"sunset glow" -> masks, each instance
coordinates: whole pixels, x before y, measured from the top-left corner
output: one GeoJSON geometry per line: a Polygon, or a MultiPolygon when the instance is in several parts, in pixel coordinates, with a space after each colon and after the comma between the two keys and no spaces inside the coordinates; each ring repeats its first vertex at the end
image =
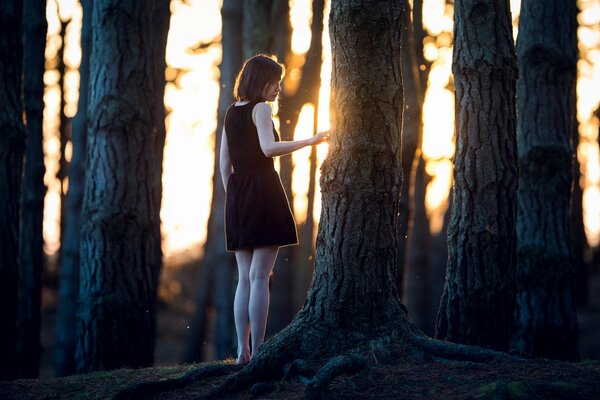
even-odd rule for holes
{"type": "MultiPolygon", "coordinates": [[[[198,258],[205,238],[211,200],[217,107],[219,92],[219,65],[221,57],[221,31],[220,0],[172,0],[171,5],[172,16],[166,53],[168,82],[164,99],[168,114],[163,169],[163,196],[161,213],[164,255],[168,258],[184,251],[198,258]],[[199,43],[210,43],[203,52],[191,51],[199,43]]],[[[426,204],[432,233],[441,231],[452,181],[452,159],[454,155],[454,97],[451,78],[453,9],[445,0],[424,0],[423,23],[428,35],[424,43],[425,57],[432,62],[423,109],[423,153],[431,180],[427,187],[426,204]]],[[[44,213],[45,252],[55,254],[60,247],[60,182],[57,177],[60,148],[58,113],[60,105],[59,74],[54,61],[61,46],[60,35],[61,21],[72,21],[67,25],[65,56],[66,116],[73,117],[76,112],[79,89],[80,37],[82,10],[77,0],[60,0],[47,3],[48,34],[46,51],[47,67],[45,74],[44,143],[47,191],[44,213]]],[[[580,143],[577,153],[581,166],[586,235],[591,245],[596,246],[600,243],[600,164],[598,142],[599,118],[594,113],[600,103],[600,0],[579,0],[579,32],[581,58],[578,64],[579,75],[577,84],[580,143]]],[[[329,4],[327,0],[324,19],[322,71],[317,123],[319,132],[330,128],[329,107],[331,67],[331,52],[328,31],[329,4]]],[[[293,154],[295,170],[293,177],[294,209],[297,223],[306,221],[310,147],[293,154]]],[[[307,0],[291,0],[292,51],[297,54],[306,53],[310,43],[311,2],[307,0]]],[[[314,105],[304,105],[295,134],[297,140],[314,134],[314,105]]],[[[313,218],[318,221],[321,207],[318,168],[316,196],[313,218]]],[[[510,0],[515,25],[518,20],[520,0],[510,0]]],[[[318,148],[318,166],[323,162],[328,150],[327,144],[318,148]]]]}

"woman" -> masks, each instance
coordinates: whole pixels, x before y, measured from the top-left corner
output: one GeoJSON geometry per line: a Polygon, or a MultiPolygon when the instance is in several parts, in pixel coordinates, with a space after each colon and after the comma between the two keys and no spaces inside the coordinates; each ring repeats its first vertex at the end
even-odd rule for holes
{"type": "Polygon", "coordinates": [[[287,154],[307,146],[322,143],[328,139],[328,132],[321,132],[308,139],[281,142],[273,124],[270,103],[275,101],[281,89],[281,81],[284,71],[283,67],[270,56],[256,55],[245,62],[236,79],[234,93],[237,102],[231,105],[226,112],[220,151],[220,169],[226,193],[225,224],[227,250],[235,252],[239,275],[234,304],[234,313],[238,344],[238,364],[247,364],[264,341],[269,302],[269,277],[277,255],[279,247],[298,244],[295,223],[286,196],[277,173],[273,167],[273,157],[287,154]],[[252,346],[248,345],[251,331],[252,346]]]}

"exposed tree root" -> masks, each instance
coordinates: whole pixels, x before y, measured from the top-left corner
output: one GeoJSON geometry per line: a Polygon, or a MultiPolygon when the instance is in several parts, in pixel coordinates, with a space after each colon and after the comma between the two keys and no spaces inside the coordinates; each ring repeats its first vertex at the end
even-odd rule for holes
{"type": "Polygon", "coordinates": [[[181,388],[193,383],[197,382],[202,379],[231,373],[242,368],[242,366],[231,364],[215,364],[205,365],[187,372],[182,377],[166,379],[152,382],[143,382],[131,385],[123,389],[113,396],[112,400],[130,400],[141,399],[148,395],[181,388]]]}
{"type": "Polygon", "coordinates": [[[320,398],[323,392],[331,382],[334,379],[338,376],[344,374],[351,374],[367,368],[368,362],[366,358],[357,356],[347,355],[339,356],[333,358],[322,367],[308,384],[305,390],[305,399],[311,400],[320,398]]]}
{"type": "Polygon", "coordinates": [[[246,367],[228,364],[209,365],[189,372],[182,377],[155,382],[148,382],[134,385],[118,393],[113,399],[138,399],[148,394],[180,388],[207,377],[230,374],[219,385],[201,398],[206,399],[217,399],[230,397],[236,393],[249,389],[255,397],[277,389],[277,382],[284,380],[297,382],[306,386],[305,395],[306,399],[318,399],[336,377],[345,374],[354,374],[380,364],[397,363],[399,359],[418,358],[453,364],[466,364],[496,361],[511,362],[522,360],[508,354],[481,348],[431,339],[415,328],[413,324],[402,317],[369,334],[364,332],[339,330],[298,317],[285,329],[266,343],[246,367]]]}
{"type": "Polygon", "coordinates": [[[487,349],[474,346],[458,344],[430,338],[424,335],[412,335],[409,339],[409,343],[422,351],[425,357],[430,356],[437,357],[453,361],[485,362],[494,361],[516,361],[521,359],[512,356],[506,353],[487,349]]]}

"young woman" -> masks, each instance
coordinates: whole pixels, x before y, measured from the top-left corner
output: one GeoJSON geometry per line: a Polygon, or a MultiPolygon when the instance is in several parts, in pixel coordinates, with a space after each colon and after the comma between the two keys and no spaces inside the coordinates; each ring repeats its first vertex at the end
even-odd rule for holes
{"type": "Polygon", "coordinates": [[[246,61],[237,76],[234,89],[234,97],[238,100],[228,108],[225,118],[220,153],[220,169],[226,193],[225,224],[227,250],[235,252],[239,275],[234,304],[234,313],[238,344],[238,364],[247,364],[264,341],[269,303],[269,277],[277,255],[279,247],[298,244],[295,223],[286,196],[277,173],[273,167],[273,157],[287,154],[307,146],[322,143],[328,139],[328,132],[320,132],[309,139],[281,142],[273,124],[270,103],[275,101],[281,89],[280,82],[284,72],[283,66],[267,55],[256,55],[246,61]],[[252,346],[248,343],[251,331],[252,346]]]}

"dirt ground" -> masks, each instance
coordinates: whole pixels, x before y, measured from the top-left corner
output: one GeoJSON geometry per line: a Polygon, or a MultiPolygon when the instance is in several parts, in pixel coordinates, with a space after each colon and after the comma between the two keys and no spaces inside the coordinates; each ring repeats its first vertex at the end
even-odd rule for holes
{"type": "MultiPolygon", "coordinates": [[[[580,338],[581,363],[564,363],[534,360],[518,364],[463,364],[451,365],[433,361],[405,360],[393,366],[382,365],[352,377],[342,376],[335,379],[323,398],[432,399],[494,398],[501,399],[600,399],[600,302],[600,269],[590,275],[590,300],[588,305],[578,311],[580,338]]],[[[53,379],[53,358],[55,334],[56,293],[50,289],[45,289],[42,337],[43,351],[40,380],[27,380],[0,384],[0,399],[96,399],[109,398],[120,388],[141,380],[157,380],[181,375],[195,365],[179,365],[189,333],[189,324],[193,310],[194,276],[197,263],[192,262],[183,267],[170,267],[165,270],[161,287],[161,304],[159,308],[157,340],[155,351],[155,368],[139,370],[124,370],[53,379]]],[[[177,391],[155,395],[150,398],[193,399],[218,384],[223,378],[211,378],[177,391]]],[[[275,390],[260,398],[294,399],[303,397],[304,386],[293,381],[276,385],[275,390]]],[[[236,397],[241,399],[252,397],[247,393],[236,397]]]]}

